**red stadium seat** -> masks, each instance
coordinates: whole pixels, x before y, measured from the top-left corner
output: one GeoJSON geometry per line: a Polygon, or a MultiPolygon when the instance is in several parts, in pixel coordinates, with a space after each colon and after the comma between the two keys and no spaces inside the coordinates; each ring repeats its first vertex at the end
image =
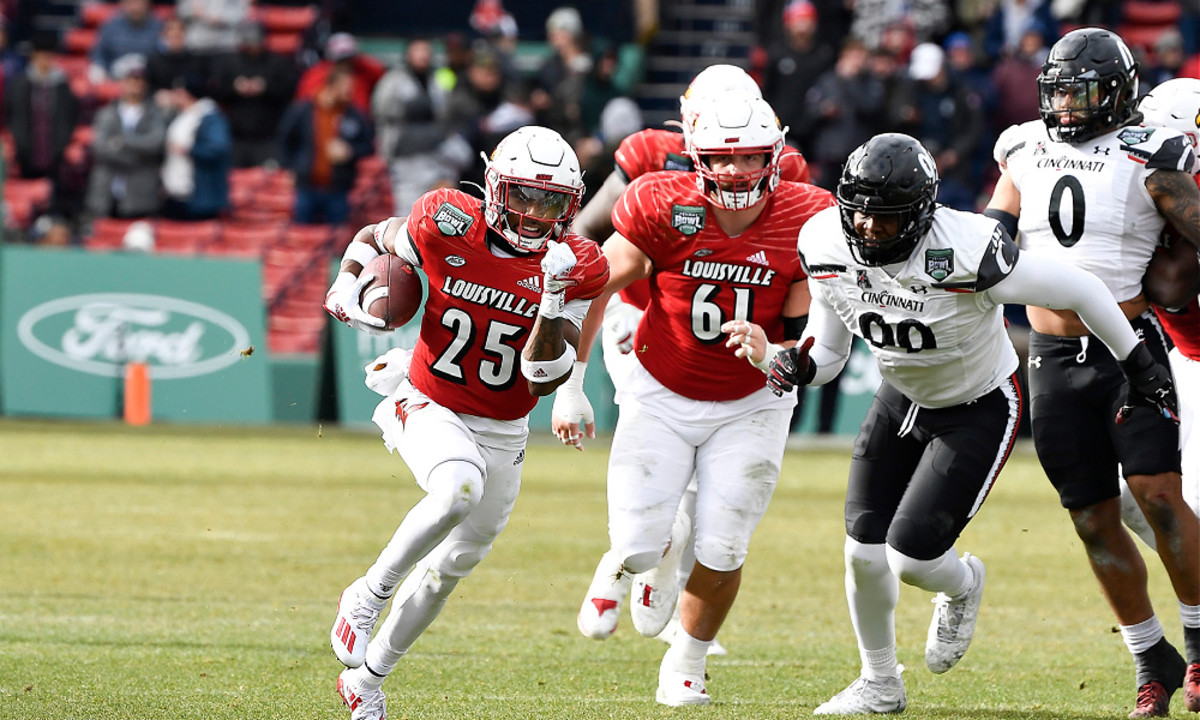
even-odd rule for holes
{"type": "Polygon", "coordinates": [[[303,36],[298,33],[287,32],[285,33],[269,33],[264,39],[263,44],[266,50],[271,53],[283,55],[290,55],[294,54],[299,50],[303,43],[303,36]]]}
{"type": "Polygon", "coordinates": [[[1180,2],[1168,1],[1142,0],[1125,0],[1121,5],[1122,19],[1124,23],[1132,25],[1174,25],[1179,20],[1182,11],[1180,2]]]}
{"type": "Polygon", "coordinates": [[[89,28],[97,28],[109,19],[119,11],[119,5],[115,2],[84,2],[80,9],[80,19],[84,27],[89,28]]]}
{"type": "Polygon", "coordinates": [[[216,240],[221,224],[216,221],[183,221],[159,220],[155,223],[155,252],[182,254],[199,254],[216,240]]]}
{"type": "Polygon", "coordinates": [[[218,241],[209,249],[213,252],[220,254],[237,254],[241,255],[247,252],[255,256],[262,256],[268,248],[278,243],[281,236],[283,226],[275,223],[258,224],[226,223],[222,227],[218,241]]]}
{"type": "Polygon", "coordinates": [[[82,55],[86,56],[91,50],[96,41],[96,37],[98,31],[90,28],[72,28],[66,32],[63,38],[63,49],[66,54],[71,55],[82,55]]]}
{"type": "Polygon", "coordinates": [[[84,247],[93,250],[112,250],[121,248],[124,236],[129,227],[134,221],[132,220],[100,217],[93,220],[91,232],[83,241],[84,247]]]}
{"type": "Polygon", "coordinates": [[[267,33],[302,33],[310,28],[319,17],[315,6],[292,7],[288,6],[266,5],[258,5],[254,12],[256,17],[267,33]]]}

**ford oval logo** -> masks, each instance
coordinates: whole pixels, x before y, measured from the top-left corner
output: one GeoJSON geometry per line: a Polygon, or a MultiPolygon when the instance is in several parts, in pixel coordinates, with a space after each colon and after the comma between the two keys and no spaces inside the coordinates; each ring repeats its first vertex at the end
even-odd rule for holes
{"type": "Polygon", "coordinates": [[[146,362],[152,366],[151,375],[156,379],[175,379],[193,377],[215,372],[236,363],[241,357],[241,350],[250,344],[249,333],[238,321],[226,314],[207,306],[166,296],[126,293],[96,293],[61,298],[33,307],[21,317],[17,326],[18,338],[29,351],[47,361],[77,371],[108,377],[120,377],[127,362],[146,362]]]}

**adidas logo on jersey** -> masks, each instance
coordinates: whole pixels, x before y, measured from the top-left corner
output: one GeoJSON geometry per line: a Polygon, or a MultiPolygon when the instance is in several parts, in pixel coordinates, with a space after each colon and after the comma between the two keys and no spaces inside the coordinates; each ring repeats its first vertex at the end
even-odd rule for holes
{"type": "Polygon", "coordinates": [[[536,293],[541,293],[541,284],[539,276],[533,276],[522,280],[518,280],[517,283],[520,287],[527,289],[536,293]]]}
{"type": "Polygon", "coordinates": [[[747,257],[747,261],[765,266],[769,266],[769,262],[766,257],[765,252],[761,250],[747,257]]]}

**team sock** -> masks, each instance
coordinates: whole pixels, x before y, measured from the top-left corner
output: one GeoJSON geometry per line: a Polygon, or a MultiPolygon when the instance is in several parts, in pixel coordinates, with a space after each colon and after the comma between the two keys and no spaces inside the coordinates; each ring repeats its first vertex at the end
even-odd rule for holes
{"type": "Polygon", "coordinates": [[[1187,605],[1180,602],[1180,613],[1184,634],[1186,656],[1189,664],[1200,663],[1200,605],[1187,605]]]}
{"type": "Polygon", "coordinates": [[[1151,648],[1135,655],[1138,688],[1152,681],[1159,681],[1170,695],[1181,686],[1186,670],[1186,663],[1175,648],[1163,637],[1151,648]]]}

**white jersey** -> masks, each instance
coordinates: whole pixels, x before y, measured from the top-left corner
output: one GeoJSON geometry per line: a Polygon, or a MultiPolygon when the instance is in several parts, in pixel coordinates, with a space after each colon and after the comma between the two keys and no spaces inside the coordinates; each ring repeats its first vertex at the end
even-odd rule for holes
{"type": "Polygon", "coordinates": [[[1022,249],[1044,253],[1099,276],[1119,303],[1135,298],[1142,293],[1142,280],[1165,223],[1145,186],[1146,177],[1158,169],[1192,171],[1195,160],[1186,136],[1172,129],[1128,126],[1075,145],[1050,139],[1045,124],[1040,120],[1009,127],[996,142],[994,157],[1005,168],[1021,196],[1018,239],[1022,249]]]}
{"type": "Polygon", "coordinates": [[[824,303],[836,313],[849,331],[865,340],[876,360],[884,380],[922,408],[948,407],[968,402],[995,389],[1016,371],[1019,361],[1005,329],[1001,306],[984,291],[1005,277],[1017,259],[1017,248],[993,219],[938,206],[931,228],[904,262],[882,267],[865,266],[855,260],[843,235],[838,207],[826,209],[814,216],[801,230],[797,246],[810,279],[809,285],[814,303],[824,303]]]}

